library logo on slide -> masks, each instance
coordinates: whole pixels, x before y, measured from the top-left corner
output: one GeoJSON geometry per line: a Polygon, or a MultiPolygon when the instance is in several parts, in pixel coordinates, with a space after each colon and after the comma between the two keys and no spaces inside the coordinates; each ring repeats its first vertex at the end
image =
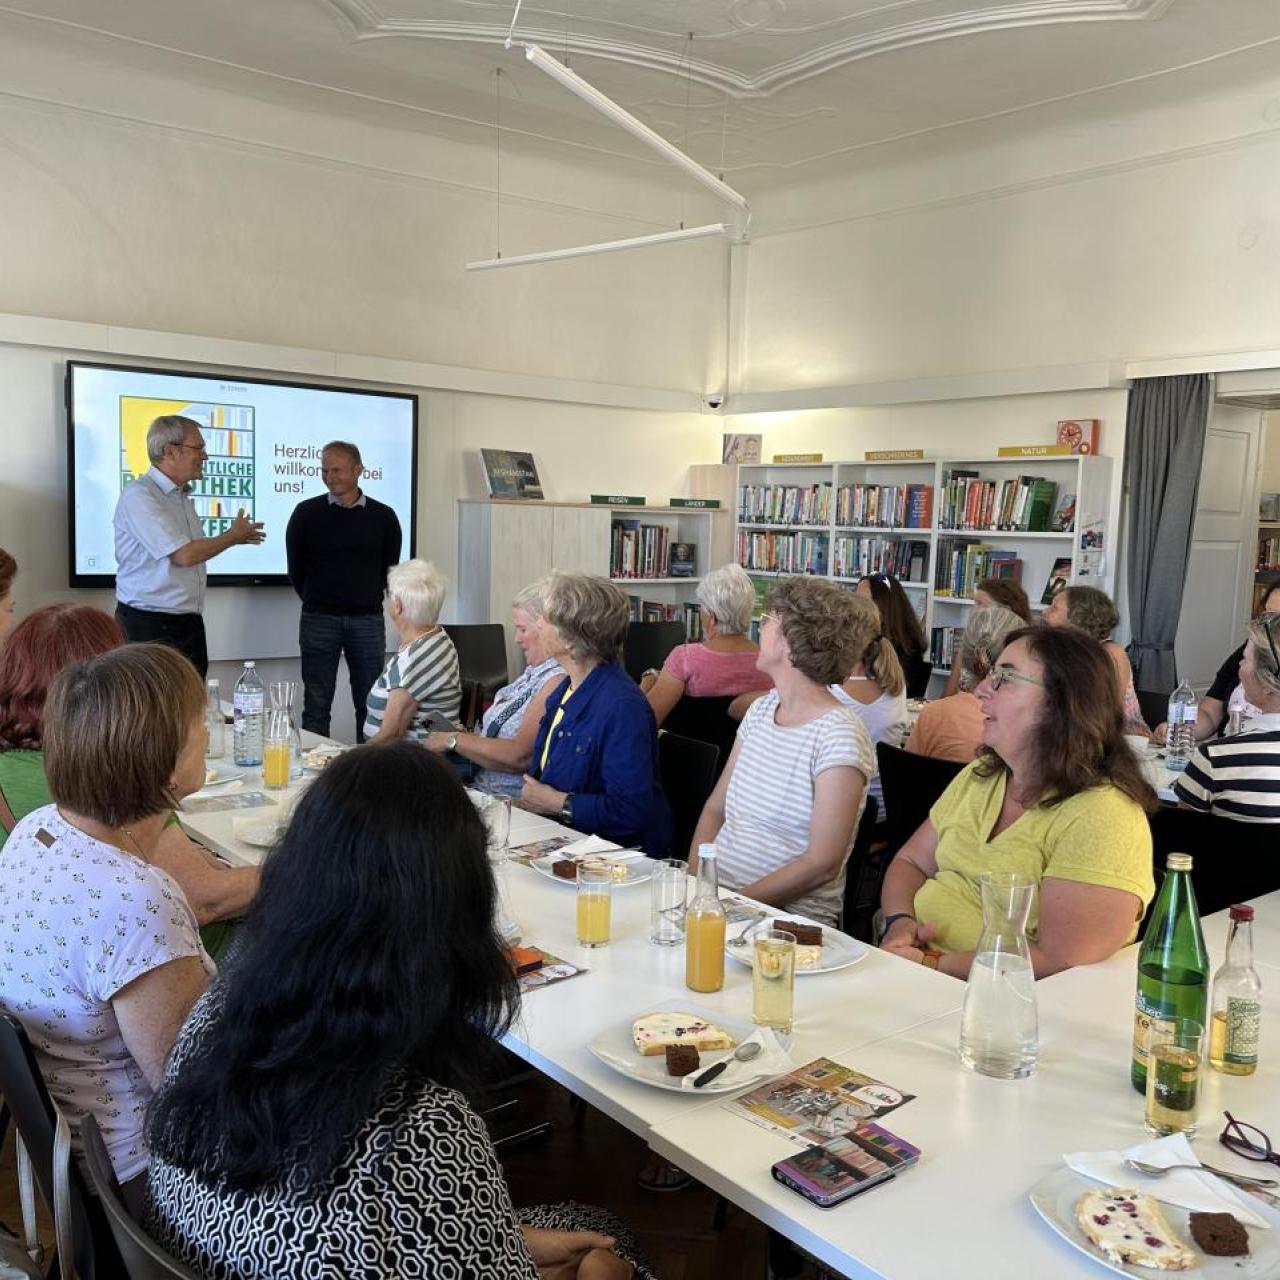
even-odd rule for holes
{"type": "Polygon", "coordinates": [[[120,489],[147,471],[151,466],[146,447],[147,430],[156,417],[175,414],[190,418],[200,425],[207,451],[202,478],[193,482],[190,489],[207,538],[225,532],[241,509],[252,521],[255,517],[255,408],[251,405],[180,401],[150,397],[120,396],[120,489]]]}

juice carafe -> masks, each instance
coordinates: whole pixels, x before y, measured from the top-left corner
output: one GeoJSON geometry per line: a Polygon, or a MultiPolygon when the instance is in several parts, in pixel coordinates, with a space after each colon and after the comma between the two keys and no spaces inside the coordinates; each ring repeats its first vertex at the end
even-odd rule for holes
{"type": "Polygon", "coordinates": [[[712,992],[720,990],[724,983],[725,914],[718,895],[718,874],[715,845],[704,844],[699,847],[699,863],[697,887],[694,899],[686,913],[686,984],[689,989],[699,992],[712,992]]]}

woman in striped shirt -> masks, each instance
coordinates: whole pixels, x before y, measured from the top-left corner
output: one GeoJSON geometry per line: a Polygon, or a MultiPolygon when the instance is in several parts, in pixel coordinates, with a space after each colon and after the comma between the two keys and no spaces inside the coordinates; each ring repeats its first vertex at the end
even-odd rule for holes
{"type": "Polygon", "coordinates": [[[393,567],[388,573],[387,614],[399,635],[400,645],[369,692],[365,726],[366,742],[385,743],[405,738],[416,741],[424,740],[442,717],[456,723],[461,707],[461,687],[458,660],[451,638],[437,622],[449,581],[429,562],[414,558],[393,567]]]}
{"type": "Polygon", "coordinates": [[[868,732],[857,714],[838,700],[828,686],[839,684],[861,658],[854,597],[829,583],[807,576],[778,581],[769,594],[761,624],[759,668],[774,679],[774,689],[753,703],[742,722],[730,760],[705,807],[693,839],[693,855],[700,844],[715,842],[722,882],[761,901],[835,925],[842,908],[846,864],[876,764],[868,732]]]}

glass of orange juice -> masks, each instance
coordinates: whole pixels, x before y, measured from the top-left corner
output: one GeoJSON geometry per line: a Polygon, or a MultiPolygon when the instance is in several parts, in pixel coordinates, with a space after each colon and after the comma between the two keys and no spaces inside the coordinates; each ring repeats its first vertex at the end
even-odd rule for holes
{"type": "Polygon", "coordinates": [[[272,710],[266,717],[266,734],[263,752],[263,783],[267,790],[282,790],[289,785],[292,758],[293,738],[291,717],[287,711],[272,710]]]}
{"type": "Polygon", "coordinates": [[[582,946],[595,947],[606,945],[610,939],[611,919],[612,865],[608,859],[584,859],[577,867],[577,940],[582,946]]]}

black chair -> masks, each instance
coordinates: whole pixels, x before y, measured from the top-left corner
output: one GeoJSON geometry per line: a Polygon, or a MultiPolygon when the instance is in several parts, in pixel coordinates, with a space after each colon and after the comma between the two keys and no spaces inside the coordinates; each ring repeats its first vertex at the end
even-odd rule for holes
{"type": "Polygon", "coordinates": [[[669,653],[678,645],[684,643],[687,637],[684,622],[633,622],[629,625],[623,645],[623,664],[629,675],[638,683],[645,671],[649,669],[660,669],[669,653]]]}
{"type": "Polygon", "coordinates": [[[695,697],[684,695],[676,704],[663,723],[663,730],[685,737],[712,744],[719,750],[716,772],[716,782],[728,762],[736,737],[739,722],[729,717],[728,708],[734,700],[733,696],[695,697]]]}
{"type": "Polygon", "coordinates": [[[1193,861],[1191,878],[1200,914],[1207,915],[1280,888],[1280,859],[1276,855],[1280,839],[1280,824],[1248,823],[1164,805],[1150,816],[1153,844],[1154,870],[1158,885],[1163,875],[1168,854],[1175,852],[1191,854],[1193,861]]]}
{"type": "Polygon", "coordinates": [[[877,832],[879,809],[875,796],[868,796],[847,865],[842,913],[842,930],[861,941],[874,944],[872,922],[879,907],[881,886],[893,853],[877,832]]]}
{"type": "Polygon", "coordinates": [[[464,690],[463,718],[466,725],[474,725],[500,688],[509,683],[505,631],[500,623],[479,624],[445,624],[444,629],[453,643],[458,655],[460,676],[464,690]]]}
{"type": "Polygon", "coordinates": [[[1149,728],[1153,729],[1158,725],[1166,722],[1167,715],[1169,694],[1146,690],[1135,689],[1136,696],[1138,701],[1143,719],[1149,728]]]}
{"type": "MultiPolygon", "coordinates": [[[[35,1181],[46,1204],[52,1207],[55,1203],[53,1169],[56,1118],[54,1108],[23,1027],[9,1015],[0,1015],[0,1089],[11,1111],[14,1124],[30,1156],[35,1181]]],[[[71,1232],[76,1273],[85,1280],[123,1280],[124,1268],[94,1202],[89,1198],[73,1159],[69,1172],[69,1194],[71,1213],[71,1232]]]]}
{"type": "Polygon", "coordinates": [[[674,842],[672,856],[682,858],[687,856],[697,824],[707,800],[715,786],[719,751],[714,745],[665,731],[659,734],[658,748],[660,780],[673,816],[674,842]]]}
{"type": "Polygon", "coordinates": [[[142,1231],[122,1201],[118,1184],[94,1117],[87,1117],[81,1124],[80,1137],[89,1177],[130,1280],[199,1280],[198,1276],[171,1256],[142,1231]]]}
{"type": "Polygon", "coordinates": [[[956,762],[934,759],[882,743],[875,746],[883,794],[885,817],[882,832],[892,852],[896,853],[926,819],[931,808],[964,766],[956,762]]]}

